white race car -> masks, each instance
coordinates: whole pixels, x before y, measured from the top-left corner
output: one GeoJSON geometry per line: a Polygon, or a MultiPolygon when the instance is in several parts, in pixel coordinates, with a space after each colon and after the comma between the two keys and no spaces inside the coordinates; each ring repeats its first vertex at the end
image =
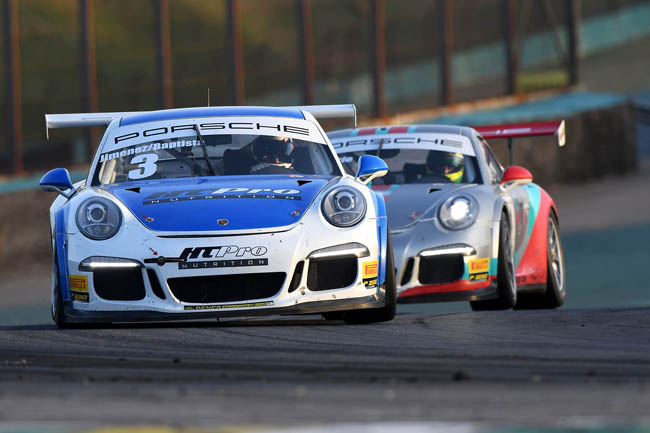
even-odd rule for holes
{"type": "Polygon", "coordinates": [[[53,252],[52,283],[52,317],[59,327],[88,322],[171,320],[209,317],[320,313],[326,318],[341,318],[352,324],[388,321],[394,317],[396,298],[392,254],[383,199],[365,185],[388,171],[385,163],[374,156],[363,157],[357,176],[347,176],[316,117],[355,117],[355,107],[351,106],[269,107],[204,107],[133,113],[46,114],[47,128],[74,127],[108,125],[85,181],[72,185],[67,169],[54,169],[41,178],[41,188],[60,194],[49,209],[53,252]]]}

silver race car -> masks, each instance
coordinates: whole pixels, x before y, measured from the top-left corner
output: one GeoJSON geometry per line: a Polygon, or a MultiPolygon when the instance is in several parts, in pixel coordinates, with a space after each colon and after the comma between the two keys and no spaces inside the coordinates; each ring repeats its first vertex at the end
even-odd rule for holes
{"type": "Polygon", "coordinates": [[[378,155],[388,164],[389,174],[373,182],[372,188],[385,197],[394,251],[398,302],[426,302],[468,300],[475,311],[513,308],[553,308],[561,305],[565,297],[565,270],[558,226],[558,214],[553,200],[542,188],[532,182],[532,174],[523,167],[511,166],[504,169],[495,156],[485,139],[495,137],[508,138],[512,149],[512,138],[539,135],[556,135],[560,145],[564,145],[564,122],[527,123],[476,128],[435,125],[392,126],[332,131],[329,136],[346,170],[354,172],[362,155],[378,155]]]}

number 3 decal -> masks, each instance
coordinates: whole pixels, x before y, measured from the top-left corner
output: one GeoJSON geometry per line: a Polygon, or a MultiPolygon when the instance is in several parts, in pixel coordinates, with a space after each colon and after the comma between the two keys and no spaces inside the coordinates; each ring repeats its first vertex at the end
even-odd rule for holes
{"type": "Polygon", "coordinates": [[[128,174],[129,179],[141,179],[146,178],[152,175],[156,172],[157,167],[156,163],[158,159],[158,154],[142,154],[134,156],[130,162],[131,166],[132,165],[138,164],[138,169],[130,170],[128,174]]]}

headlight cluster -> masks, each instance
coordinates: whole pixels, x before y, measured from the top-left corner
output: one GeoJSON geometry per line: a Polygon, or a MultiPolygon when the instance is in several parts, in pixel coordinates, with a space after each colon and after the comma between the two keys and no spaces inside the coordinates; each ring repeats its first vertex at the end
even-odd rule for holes
{"type": "Polygon", "coordinates": [[[462,195],[449,198],[440,206],[439,213],[439,219],[443,226],[451,230],[461,230],[466,228],[473,224],[478,216],[479,210],[477,201],[472,197],[468,195],[462,195]]]}
{"type": "Polygon", "coordinates": [[[333,225],[340,227],[349,227],[354,225],[361,221],[365,215],[366,211],[366,201],[362,194],[358,191],[352,188],[347,187],[344,187],[331,190],[321,204],[322,212],[327,221],[333,225]]]}
{"type": "Polygon", "coordinates": [[[99,197],[93,197],[83,202],[77,211],[76,220],[78,228],[86,237],[96,240],[105,240],[115,235],[120,228],[122,216],[120,211],[116,204],[107,199],[99,197]]]}

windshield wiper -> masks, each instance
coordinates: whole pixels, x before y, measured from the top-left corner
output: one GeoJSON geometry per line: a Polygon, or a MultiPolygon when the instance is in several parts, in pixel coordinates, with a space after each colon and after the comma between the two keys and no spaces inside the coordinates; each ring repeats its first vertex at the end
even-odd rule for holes
{"type": "Polygon", "coordinates": [[[212,165],[208,156],[207,149],[204,139],[201,133],[200,132],[198,124],[194,124],[194,128],[202,148],[206,165],[208,172],[211,172],[211,175],[216,176],[216,171],[212,165]]]}

